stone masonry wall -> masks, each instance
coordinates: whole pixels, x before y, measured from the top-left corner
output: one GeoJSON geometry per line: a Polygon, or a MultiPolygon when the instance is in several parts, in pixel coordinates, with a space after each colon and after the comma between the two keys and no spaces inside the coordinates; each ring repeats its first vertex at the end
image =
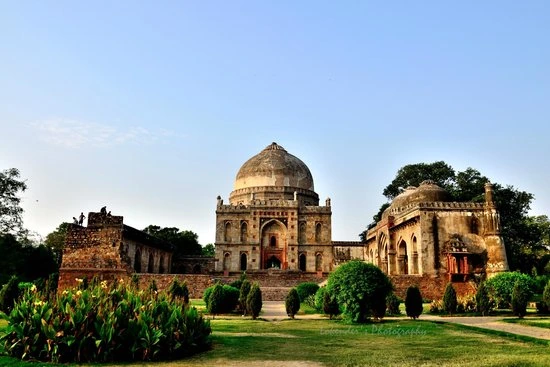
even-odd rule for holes
{"type": "MultiPolygon", "coordinates": [[[[398,296],[405,299],[407,288],[410,286],[415,285],[419,288],[423,298],[431,300],[438,300],[443,298],[445,288],[448,282],[446,277],[436,277],[412,275],[398,275],[394,276],[389,276],[395,288],[394,292],[398,296]]],[[[475,294],[475,288],[473,284],[469,282],[456,282],[452,284],[458,296],[463,296],[471,294],[475,294]]]]}

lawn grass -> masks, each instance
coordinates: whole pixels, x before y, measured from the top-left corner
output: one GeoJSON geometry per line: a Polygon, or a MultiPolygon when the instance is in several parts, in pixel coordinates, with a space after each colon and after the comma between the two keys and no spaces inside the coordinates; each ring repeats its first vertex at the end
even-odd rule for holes
{"type": "Polygon", "coordinates": [[[515,323],[528,326],[531,326],[543,328],[550,329],[550,317],[528,317],[530,318],[525,318],[521,319],[517,318],[504,319],[501,321],[505,322],[510,323],[515,323]]]}
{"type": "MultiPolygon", "coordinates": [[[[213,345],[211,350],[186,360],[158,363],[108,364],[104,367],[125,366],[147,366],[182,367],[223,365],[228,366],[280,366],[284,365],[307,366],[439,366],[550,366],[550,354],[547,346],[466,328],[452,324],[403,319],[363,325],[351,325],[341,321],[317,320],[286,320],[278,322],[244,319],[221,319],[211,320],[213,345]]],[[[33,367],[47,364],[31,364],[3,356],[0,359],[0,366],[33,367]]]]}

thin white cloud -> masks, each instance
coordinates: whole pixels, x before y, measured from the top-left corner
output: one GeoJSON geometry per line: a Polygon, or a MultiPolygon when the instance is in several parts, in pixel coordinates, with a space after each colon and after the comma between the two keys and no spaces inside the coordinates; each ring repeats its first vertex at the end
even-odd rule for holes
{"type": "Polygon", "coordinates": [[[152,144],[172,138],[182,138],[185,136],[165,129],[151,130],[138,126],[134,126],[123,129],[104,124],[90,123],[72,120],[60,119],[53,119],[32,123],[31,126],[38,130],[41,139],[51,144],[68,148],[95,147],[104,147],[120,145],[129,143],[142,144],[152,144]]]}

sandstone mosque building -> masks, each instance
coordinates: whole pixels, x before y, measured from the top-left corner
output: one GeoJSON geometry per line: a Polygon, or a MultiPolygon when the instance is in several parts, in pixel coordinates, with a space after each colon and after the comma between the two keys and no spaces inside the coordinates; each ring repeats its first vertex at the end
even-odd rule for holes
{"type": "Polygon", "coordinates": [[[313,176],[306,164],[276,143],[273,143],[244,163],[238,171],[228,205],[218,196],[216,212],[216,231],[215,246],[216,270],[225,273],[276,269],[323,273],[331,272],[340,262],[356,259],[370,262],[380,267],[399,286],[399,278],[418,283],[438,283],[434,288],[441,288],[447,281],[466,282],[476,275],[489,275],[508,270],[505,248],[500,232],[499,214],[493,200],[491,183],[485,186],[485,203],[449,202],[449,193],[429,180],[416,187],[410,187],[395,198],[378,223],[367,232],[366,242],[336,242],[331,239],[331,199],[320,205],[319,196],[314,190],[313,176]]]}

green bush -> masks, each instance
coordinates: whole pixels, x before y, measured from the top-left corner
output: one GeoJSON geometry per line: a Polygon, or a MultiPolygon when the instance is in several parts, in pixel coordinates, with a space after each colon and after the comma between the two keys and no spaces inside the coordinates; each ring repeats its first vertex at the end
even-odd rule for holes
{"type": "Polygon", "coordinates": [[[448,283],[445,290],[442,303],[443,303],[443,310],[448,313],[452,314],[456,313],[457,309],[457,303],[458,305],[456,292],[452,284],[453,283],[448,283]]]}
{"type": "Polygon", "coordinates": [[[108,287],[105,281],[84,290],[78,289],[68,289],[49,300],[33,288],[26,291],[7,316],[9,322],[4,335],[0,338],[6,352],[11,356],[22,359],[32,359],[60,363],[80,363],[126,361],[141,360],[146,361],[181,358],[206,349],[210,344],[209,336],[211,332],[210,325],[194,308],[187,309],[179,303],[170,303],[170,296],[163,292],[154,298],[148,292],[138,291],[121,283],[108,287]]]}
{"type": "MultiPolygon", "coordinates": [[[[335,298],[329,292],[325,291],[323,293],[322,291],[323,301],[323,307],[322,309],[325,314],[329,315],[330,320],[334,318],[332,317],[339,315],[340,313],[340,309],[338,304],[335,298]]],[[[325,289],[325,287],[321,288],[319,289],[325,289]]]]}
{"type": "Polygon", "coordinates": [[[297,290],[294,288],[292,288],[287,295],[285,299],[285,307],[287,315],[291,318],[294,319],[295,314],[299,311],[300,307],[300,298],[299,298],[297,290]]]}
{"type": "Polygon", "coordinates": [[[392,292],[387,296],[386,301],[387,313],[391,315],[398,315],[401,313],[400,308],[399,308],[402,301],[399,297],[398,297],[392,292]]]}
{"type": "Polygon", "coordinates": [[[223,313],[224,308],[223,304],[224,300],[224,292],[223,285],[219,284],[214,285],[212,290],[209,295],[208,299],[207,308],[208,313],[214,315],[218,314],[223,313]]]}
{"type": "Polygon", "coordinates": [[[317,283],[311,282],[305,282],[297,285],[296,290],[298,294],[300,301],[301,302],[305,302],[306,299],[311,295],[315,295],[318,289],[319,289],[319,285],[317,283]]]}
{"type": "Polygon", "coordinates": [[[324,286],[318,289],[315,295],[315,309],[319,311],[323,311],[324,297],[324,296],[326,292],[326,287],[324,286]]]}
{"type": "Polygon", "coordinates": [[[189,304],[189,291],[187,285],[187,284],[184,280],[181,284],[175,276],[168,290],[168,294],[170,295],[172,303],[173,301],[179,300],[183,301],[184,304],[187,305],[189,304]]]}
{"type": "Polygon", "coordinates": [[[19,281],[17,276],[13,275],[3,287],[0,291],[0,309],[6,313],[7,313],[11,310],[13,306],[15,301],[16,301],[20,294],[19,281]]]}
{"type": "Polygon", "coordinates": [[[547,283],[550,282],[550,274],[546,274],[544,275],[540,275],[533,277],[533,293],[540,294],[542,294],[544,290],[547,283]]]}
{"type": "Polygon", "coordinates": [[[251,315],[254,320],[258,317],[260,312],[262,308],[262,295],[261,290],[257,282],[252,285],[250,292],[247,297],[247,312],[251,315]]]}
{"type": "Polygon", "coordinates": [[[550,310],[550,282],[549,280],[544,289],[541,302],[546,306],[546,308],[550,310]]]}
{"type": "Polygon", "coordinates": [[[492,302],[489,296],[488,288],[486,287],[486,283],[482,282],[479,286],[476,293],[476,308],[479,313],[483,316],[488,315],[492,308],[492,302]]]}
{"type": "Polygon", "coordinates": [[[532,293],[530,289],[525,287],[524,283],[519,279],[515,284],[512,293],[512,310],[514,314],[520,318],[522,318],[525,316],[527,307],[529,300],[532,296],[532,293]]]}
{"type": "Polygon", "coordinates": [[[213,286],[206,288],[203,293],[203,301],[205,302],[205,306],[207,310],[209,306],[209,304],[210,296],[213,290],[214,286],[213,286]]]}
{"type": "Polygon", "coordinates": [[[230,313],[237,308],[240,292],[240,290],[236,288],[229,285],[223,285],[223,299],[222,303],[223,305],[222,309],[222,313],[230,313]]]}
{"type": "Polygon", "coordinates": [[[239,279],[234,281],[229,284],[230,286],[236,288],[240,290],[241,287],[244,282],[247,278],[246,277],[246,272],[243,272],[240,277],[239,279]]]}
{"type": "Polygon", "coordinates": [[[246,301],[249,291],[250,293],[251,286],[250,282],[248,280],[244,280],[240,288],[239,298],[238,300],[240,308],[241,312],[242,311],[243,315],[246,315],[246,301]]]}
{"type": "Polygon", "coordinates": [[[327,291],[335,296],[338,303],[343,309],[345,315],[353,322],[365,322],[372,316],[380,316],[380,305],[384,303],[384,312],[385,310],[385,300],[387,296],[392,290],[393,287],[388,277],[377,267],[372,264],[365,263],[361,261],[351,261],[339,266],[330,276],[328,280],[327,291]]]}
{"type": "Polygon", "coordinates": [[[432,314],[438,314],[442,312],[443,310],[443,305],[441,300],[433,300],[430,304],[430,311],[428,311],[432,314]]]}
{"type": "Polygon", "coordinates": [[[489,291],[490,298],[495,302],[497,308],[511,308],[512,297],[512,293],[514,286],[517,281],[521,281],[522,285],[532,293],[534,289],[534,284],[533,280],[529,275],[516,272],[504,272],[496,275],[486,281],[486,285],[489,291]]]}
{"type": "Polygon", "coordinates": [[[420,291],[418,287],[414,286],[410,286],[407,290],[406,294],[405,303],[406,313],[408,317],[415,319],[419,317],[422,313],[423,309],[422,296],[420,291]]]}

